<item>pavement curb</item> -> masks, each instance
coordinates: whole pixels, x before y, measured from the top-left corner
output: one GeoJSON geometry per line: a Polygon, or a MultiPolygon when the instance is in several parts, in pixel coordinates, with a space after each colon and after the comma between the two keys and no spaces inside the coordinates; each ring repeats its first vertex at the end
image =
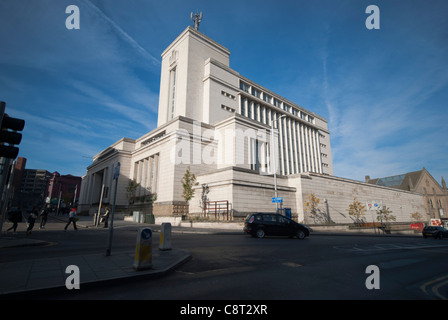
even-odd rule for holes
{"type": "Polygon", "coordinates": [[[40,240],[21,238],[17,238],[7,237],[2,236],[0,239],[1,239],[0,244],[0,249],[13,248],[23,247],[40,246],[53,245],[57,243],[53,242],[49,242],[40,240]]]}
{"type": "MultiPolygon", "coordinates": [[[[92,288],[97,286],[99,287],[103,285],[110,284],[128,283],[130,281],[139,281],[137,280],[156,278],[165,276],[172,272],[178,267],[188,262],[192,257],[191,253],[183,249],[170,249],[182,254],[179,258],[168,265],[158,269],[152,269],[141,271],[135,271],[126,276],[119,276],[96,280],[82,281],[82,274],[81,277],[80,290],[92,288]]],[[[77,290],[75,289],[70,290],[66,288],[65,283],[64,284],[51,286],[5,292],[0,292],[0,300],[31,299],[39,299],[39,294],[55,294],[61,292],[67,293],[67,291],[73,291],[75,296],[77,290]]]]}

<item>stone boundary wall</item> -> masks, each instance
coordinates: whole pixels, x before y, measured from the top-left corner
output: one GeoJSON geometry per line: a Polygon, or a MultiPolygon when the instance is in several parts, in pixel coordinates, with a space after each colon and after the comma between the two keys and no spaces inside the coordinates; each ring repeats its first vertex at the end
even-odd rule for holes
{"type": "MultiPolygon", "coordinates": [[[[425,209],[423,195],[417,193],[399,190],[365,183],[358,181],[324,175],[309,173],[310,174],[300,176],[301,183],[302,199],[304,203],[308,194],[314,193],[316,197],[320,198],[319,208],[323,214],[329,215],[331,221],[337,224],[345,224],[355,222],[348,213],[349,205],[354,202],[354,197],[365,205],[367,200],[382,200],[383,205],[388,207],[396,218],[396,222],[412,222],[411,213],[418,212],[425,216],[425,209]]],[[[376,221],[377,214],[375,210],[367,210],[363,220],[370,222],[376,221]]],[[[311,218],[304,205],[303,206],[304,223],[314,223],[314,219],[311,218]]]]}

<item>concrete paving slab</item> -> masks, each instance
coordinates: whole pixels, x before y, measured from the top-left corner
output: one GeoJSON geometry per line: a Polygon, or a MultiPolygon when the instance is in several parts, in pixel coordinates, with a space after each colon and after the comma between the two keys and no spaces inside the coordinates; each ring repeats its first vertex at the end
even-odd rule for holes
{"type": "Polygon", "coordinates": [[[70,273],[66,273],[67,266],[72,265],[78,265],[80,272],[80,287],[87,285],[103,284],[110,281],[142,277],[159,276],[163,275],[189,260],[191,256],[189,252],[185,250],[172,248],[172,250],[164,251],[154,250],[152,257],[153,265],[151,269],[141,271],[137,271],[133,269],[134,253],[128,252],[115,253],[110,256],[106,256],[103,254],[90,254],[78,256],[66,257],[47,259],[37,259],[0,263],[0,298],[6,299],[10,296],[26,293],[28,294],[42,290],[66,289],[65,282],[70,273]]]}

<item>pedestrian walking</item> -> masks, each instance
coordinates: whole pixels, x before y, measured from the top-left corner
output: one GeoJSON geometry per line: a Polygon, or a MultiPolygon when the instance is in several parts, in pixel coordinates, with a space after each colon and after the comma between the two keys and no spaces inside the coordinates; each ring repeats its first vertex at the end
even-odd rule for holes
{"type": "Polygon", "coordinates": [[[106,206],[104,216],[103,214],[102,219],[104,222],[104,228],[107,228],[108,226],[108,221],[110,212],[108,206],[106,206]]]}
{"type": "Polygon", "coordinates": [[[77,213],[76,208],[72,207],[69,213],[69,219],[67,224],[64,229],[64,231],[66,231],[68,226],[73,222],[74,230],[77,230],[76,221],[78,218],[76,217],[77,213]]]}
{"type": "Polygon", "coordinates": [[[38,216],[38,211],[36,206],[34,206],[31,213],[30,214],[27,221],[28,222],[28,226],[26,232],[27,235],[31,234],[36,220],[38,216]]]}
{"type": "Polygon", "coordinates": [[[8,229],[7,230],[8,233],[11,230],[13,230],[13,233],[16,233],[17,225],[18,227],[18,222],[21,222],[22,220],[22,214],[21,207],[18,207],[18,208],[10,212],[10,214],[8,218],[13,224],[13,226],[8,229]]]}
{"type": "Polygon", "coordinates": [[[49,213],[48,206],[46,205],[45,204],[40,213],[41,220],[40,225],[40,229],[44,229],[47,221],[47,217],[49,213]]]}

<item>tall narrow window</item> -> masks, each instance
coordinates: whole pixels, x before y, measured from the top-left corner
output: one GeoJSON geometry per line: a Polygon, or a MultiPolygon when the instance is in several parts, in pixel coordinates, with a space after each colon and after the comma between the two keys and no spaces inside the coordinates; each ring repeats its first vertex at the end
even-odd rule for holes
{"type": "Polygon", "coordinates": [[[246,116],[246,103],[247,99],[243,97],[241,97],[241,115],[246,116]]]}
{"type": "Polygon", "coordinates": [[[252,113],[253,103],[254,105],[253,101],[248,100],[248,107],[247,105],[248,109],[247,116],[248,117],[252,119],[252,113]]]}
{"type": "Polygon", "coordinates": [[[255,170],[258,171],[260,167],[259,168],[260,163],[259,154],[259,143],[257,139],[249,139],[250,146],[251,150],[250,155],[251,157],[250,162],[251,170],[255,170]]]}
{"type": "Polygon", "coordinates": [[[176,68],[173,68],[170,72],[170,77],[169,96],[169,111],[170,113],[169,118],[172,119],[174,118],[175,110],[175,99],[176,75],[176,68]]]}
{"type": "Polygon", "coordinates": [[[240,81],[240,89],[246,92],[249,92],[249,85],[245,84],[245,83],[240,81]]]}

